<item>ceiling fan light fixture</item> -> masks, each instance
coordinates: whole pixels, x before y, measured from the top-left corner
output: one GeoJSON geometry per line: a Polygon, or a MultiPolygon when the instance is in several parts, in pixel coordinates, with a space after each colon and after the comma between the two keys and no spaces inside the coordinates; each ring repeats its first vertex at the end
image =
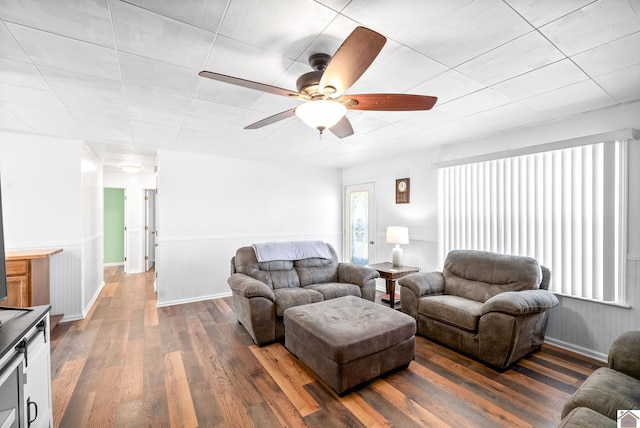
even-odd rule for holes
{"type": "Polygon", "coordinates": [[[345,106],[336,101],[322,99],[324,100],[320,100],[310,101],[303,104],[296,108],[295,113],[304,123],[313,128],[318,129],[321,133],[325,128],[330,128],[334,125],[345,115],[347,110],[345,106]]]}

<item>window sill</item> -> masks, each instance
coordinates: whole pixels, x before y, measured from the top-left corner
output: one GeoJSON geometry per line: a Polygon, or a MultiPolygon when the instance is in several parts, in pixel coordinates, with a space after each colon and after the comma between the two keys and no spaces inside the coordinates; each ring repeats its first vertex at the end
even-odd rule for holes
{"type": "Polygon", "coordinates": [[[555,292],[553,293],[559,298],[565,298],[582,301],[595,304],[599,304],[609,306],[615,307],[623,309],[632,309],[632,306],[626,303],[620,302],[601,301],[592,299],[574,296],[555,292]]]}

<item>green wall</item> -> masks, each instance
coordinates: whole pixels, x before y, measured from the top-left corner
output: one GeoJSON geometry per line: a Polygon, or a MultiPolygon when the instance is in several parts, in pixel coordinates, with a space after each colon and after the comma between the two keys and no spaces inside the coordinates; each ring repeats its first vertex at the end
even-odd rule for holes
{"type": "Polygon", "coordinates": [[[104,263],[124,263],[124,250],[125,245],[124,241],[124,217],[125,213],[124,204],[124,189],[112,188],[104,188],[104,263]]]}

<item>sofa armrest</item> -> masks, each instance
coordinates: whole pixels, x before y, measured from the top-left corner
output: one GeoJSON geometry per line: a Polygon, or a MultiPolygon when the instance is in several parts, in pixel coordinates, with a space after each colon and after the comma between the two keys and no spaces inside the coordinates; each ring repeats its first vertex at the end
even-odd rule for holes
{"type": "Polygon", "coordinates": [[[556,296],[552,293],[546,290],[539,290],[508,291],[498,294],[487,300],[481,308],[481,314],[484,315],[490,312],[499,312],[515,316],[543,312],[557,305],[559,302],[556,296]]]}
{"type": "Polygon", "coordinates": [[[399,279],[398,283],[405,289],[409,290],[418,298],[425,295],[442,294],[444,290],[444,278],[441,272],[416,272],[399,279]]]}
{"type": "Polygon", "coordinates": [[[227,281],[233,292],[246,298],[259,297],[263,297],[275,302],[275,297],[272,289],[262,282],[255,279],[245,274],[239,273],[234,273],[229,277],[227,281]]]}
{"type": "Polygon", "coordinates": [[[638,357],[640,354],[640,331],[628,331],[623,333],[615,339],[609,351],[608,358],[609,369],[610,368],[640,380],[640,360],[638,357]]]}
{"type": "Polygon", "coordinates": [[[371,280],[379,277],[379,273],[374,269],[364,266],[348,263],[338,263],[338,282],[355,284],[364,287],[371,280]]]}

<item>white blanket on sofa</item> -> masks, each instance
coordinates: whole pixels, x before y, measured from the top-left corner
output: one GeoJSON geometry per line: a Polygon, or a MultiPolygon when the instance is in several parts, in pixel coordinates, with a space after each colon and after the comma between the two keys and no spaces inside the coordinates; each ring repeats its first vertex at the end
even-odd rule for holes
{"type": "Polygon", "coordinates": [[[291,241],[287,242],[272,242],[252,244],[254,250],[258,261],[263,262],[279,260],[298,260],[310,258],[318,258],[331,259],[332,255],[326,243],[322,241],[291,241]]]}

